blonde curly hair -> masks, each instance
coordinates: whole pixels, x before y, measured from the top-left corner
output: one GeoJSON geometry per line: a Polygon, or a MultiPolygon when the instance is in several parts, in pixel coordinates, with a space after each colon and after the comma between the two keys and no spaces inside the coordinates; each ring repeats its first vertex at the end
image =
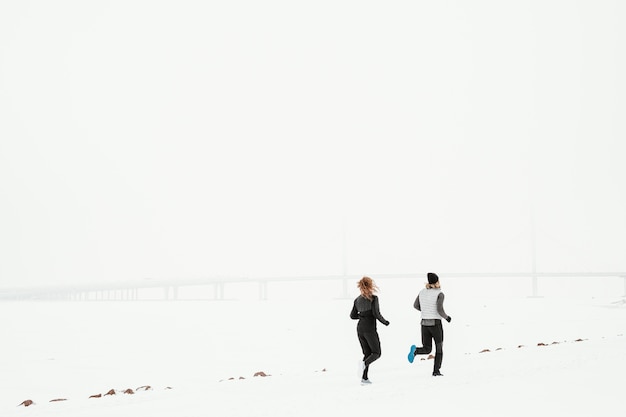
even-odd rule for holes
{"type": "Polygon", "coordinates": [[[373,279],[367,276],[363,276],[357,283],[357,286],[361,293],[361,295],[369,300],[372,300],[374,293],[380,290],[373,280],[373,279]]]}

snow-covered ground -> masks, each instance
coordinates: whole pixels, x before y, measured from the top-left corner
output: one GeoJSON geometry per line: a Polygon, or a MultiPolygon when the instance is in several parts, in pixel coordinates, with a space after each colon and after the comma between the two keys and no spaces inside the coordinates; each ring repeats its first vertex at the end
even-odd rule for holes
{"type": "Polygon", "coordinates": [[[454,319],[445,324],[443,378],[431,377],[432,360],[417,360],[410,365],[406,358],[410,344],[419,344],[419,318],[412,302],[423,283],[406,280],[379,281],[382,314],[391,322],[390,327],[379,326],[383,355],[370,369],[371,386],[361,386],[357,368],[361,355],[355,332],[356,322],[349,319],[352,299],[338,298],[338,283],[288,284],[271,289],[267,301],[259,301],[254,295],[231,296],[225,301],[194,300],[117,302],[109,301],[75,302],[22,301],[0,303],[3,340],[0,350],[0,416],[128,416],[175,417],[208,415],[229,416],[299,416],[380,414],[389,416],[401,411],[416,414],[503,416],[530,415],[596,415],[624,410],[623,390],[626,367],[626,311],[620,279],[542,280],[542,298],[528,298],[528,280],[492,281],[447,280],[442,276],[447,311],[454,319]],[[18,405],[27,399],[35,403],[29,406],[18,405]],[[122,393],[130,387],[135,394],[122,393]],[[252,376],[259,371],[269,376],[252,376]],[[103,395],[113,388],[115,395],[103,395]]]}

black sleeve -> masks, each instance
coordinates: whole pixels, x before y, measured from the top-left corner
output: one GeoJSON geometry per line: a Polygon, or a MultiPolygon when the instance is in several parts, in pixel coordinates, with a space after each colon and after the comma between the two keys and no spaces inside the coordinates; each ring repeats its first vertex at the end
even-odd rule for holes
{"type": "Polygon", "coordinates": [[[372,312],[375,318],[383,324],[388,325],[389,323],[380,313],[378,297],[374,296],[372,304],[372,312]]]}
{"type": "Polygon", "coordinates": [[[356,299],[353,303],[353,305],[352,309],[350,313],[350,318],[353,319],[359,319],[358,310],[357,312],[356,303],[356,299]]]}

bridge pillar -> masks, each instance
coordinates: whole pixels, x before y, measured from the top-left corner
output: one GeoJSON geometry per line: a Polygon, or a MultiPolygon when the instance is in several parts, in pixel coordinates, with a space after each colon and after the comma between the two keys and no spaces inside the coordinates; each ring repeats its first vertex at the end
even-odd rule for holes
{"type": "Polygon", "coordinates": [[[259,281],[259,299],[262,300],[267,300],[268,294],[268,285],[267,281],[259,281]]]}
{"type": "Polygon", "coordinates": [[[216,282],[214,285],[214,299],[217,300],[223,300],[224,298],[224,283],[222,282],[216,282]]]}
{"type": "Polygon", "coordinates": [[[165,300],[170,300],[170,288],[172,291],[172,295],[171,299],[176,300],[177,300],[178,296],[178,286],[166,286],[165,288],[164,286],[165,300]]]}
{"type": "Polygon", "coordinates": [[[532,283],[532,295],[529,297],[534,298],[540,298],[539,294],[538,283],[538,277],[534,272],[531,277],[532,283]]]}
{"type": "Polygon", "coordinates": [[[342,280],[342,287],[343,285],[342,294],[342,298],[347,299],[348,297],[348,279],[345,275],[344,278],[342,280]]]}

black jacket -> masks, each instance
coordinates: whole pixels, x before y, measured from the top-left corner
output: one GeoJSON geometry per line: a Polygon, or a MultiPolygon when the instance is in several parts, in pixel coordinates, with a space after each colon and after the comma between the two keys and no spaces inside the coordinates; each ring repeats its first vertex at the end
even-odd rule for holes
{"type": "Polygon", "coordinates": [[[371,301],[370,300],[361,295],[354,300],[352,309],[350,313],[350,318],[359,320],[357,327],[357,331],[362,332],[367,332],[376,331],[376,322],[377,320],[386,326],[390,324],[380,313],[378,297],[374,295],[371,301]]]}

